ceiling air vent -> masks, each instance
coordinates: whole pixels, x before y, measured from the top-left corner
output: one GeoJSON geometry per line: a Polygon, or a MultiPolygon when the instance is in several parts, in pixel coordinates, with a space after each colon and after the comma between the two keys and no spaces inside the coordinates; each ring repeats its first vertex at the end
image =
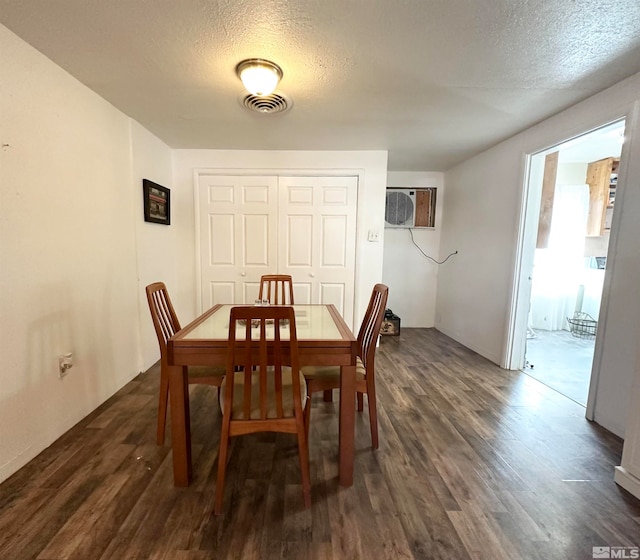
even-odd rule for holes
{"type": "Polygon", "coordinates": [[[262,114],[270,114],[283,113],[290,109],[292,105],[292,101],[283,94],[275,92],[265,96],[260,96],[245,93],[240,98],[241,105],[250,110],[262,114]]]}

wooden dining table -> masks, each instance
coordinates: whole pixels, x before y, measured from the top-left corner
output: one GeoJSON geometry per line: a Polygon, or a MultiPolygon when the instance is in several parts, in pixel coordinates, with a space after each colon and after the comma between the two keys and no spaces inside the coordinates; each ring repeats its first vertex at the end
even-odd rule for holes
{"type": "MultiPolygon", "coordinates": [[[[232,304],[217,304],[183,328],[168,340],[169,388],[174,481],[175,486],[189,486],[192,474],[189,398],[187,367],[199,365],[227,366],[229,316],[232,304]]],[[[334,305],[293,305],[296,321],[300,366],[311,365],[333,365],[341,367],[339,414],[339,483],[343,486],[351,486],[353,481],[355,411],[355,368],[357,352],[357,339],[334,305]]]]}

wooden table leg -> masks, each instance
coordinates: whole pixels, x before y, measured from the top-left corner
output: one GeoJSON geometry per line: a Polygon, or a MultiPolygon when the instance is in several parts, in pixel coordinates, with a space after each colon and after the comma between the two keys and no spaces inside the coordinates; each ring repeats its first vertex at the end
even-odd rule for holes
{"type": "Polygon", "coordinates": [[[355,412],[355,366],[342,366],[340,380],[340,407],[339,430],[339,483],[343,486],[351,486],[353,482],[354,452],[355,412]]]}
{"type": "Polygon", "coordinates": [[[169,366],[169,385],[171,429],[173,460],[174,480],[174,486],[188,486],[191,478],[191,452],[190,429],[189,395],[188,390],[187,368],[180,366],[169,366]]]}

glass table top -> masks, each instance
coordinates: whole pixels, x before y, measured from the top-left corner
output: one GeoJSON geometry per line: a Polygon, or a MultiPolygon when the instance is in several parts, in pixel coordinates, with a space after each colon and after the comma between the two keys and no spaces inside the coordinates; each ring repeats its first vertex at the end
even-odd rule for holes
{"type": "MultiPolygon", "coordinates": [[[[327,306],[323,305],[294,305],[297,334],[298,340],[340,340],[342,336],[327,306]]],[[[216,339],[228,339],[230,311],[234,304],[225,304],[204,320],[184,335],[183,340],[216,339]]],[[[236,332],[236,339],[244,339],[245,326],[238,326],[236,332]]],[[[281,328],[281,338],[288,339],[288,327],[281,328]]],[[[267,338],[273,338],[273,326],[267,326],[267,338]]]]}

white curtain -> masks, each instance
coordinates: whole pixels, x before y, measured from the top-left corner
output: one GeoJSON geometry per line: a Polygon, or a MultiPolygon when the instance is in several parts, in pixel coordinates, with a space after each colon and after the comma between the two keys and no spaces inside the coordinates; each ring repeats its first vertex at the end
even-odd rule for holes
{"type": "Polygon", "coordinates": [[[566,317],[572,317],[576,308],[576,303],[583,300],[577,296],[583,293],[588,260],[584,256],[587,217],[589,208],[589,185],[557,185],[554,197],[552,217],[548,248],[535,250],[529,326],[535,329],[552,330],[569,329],[566,317]]]}

